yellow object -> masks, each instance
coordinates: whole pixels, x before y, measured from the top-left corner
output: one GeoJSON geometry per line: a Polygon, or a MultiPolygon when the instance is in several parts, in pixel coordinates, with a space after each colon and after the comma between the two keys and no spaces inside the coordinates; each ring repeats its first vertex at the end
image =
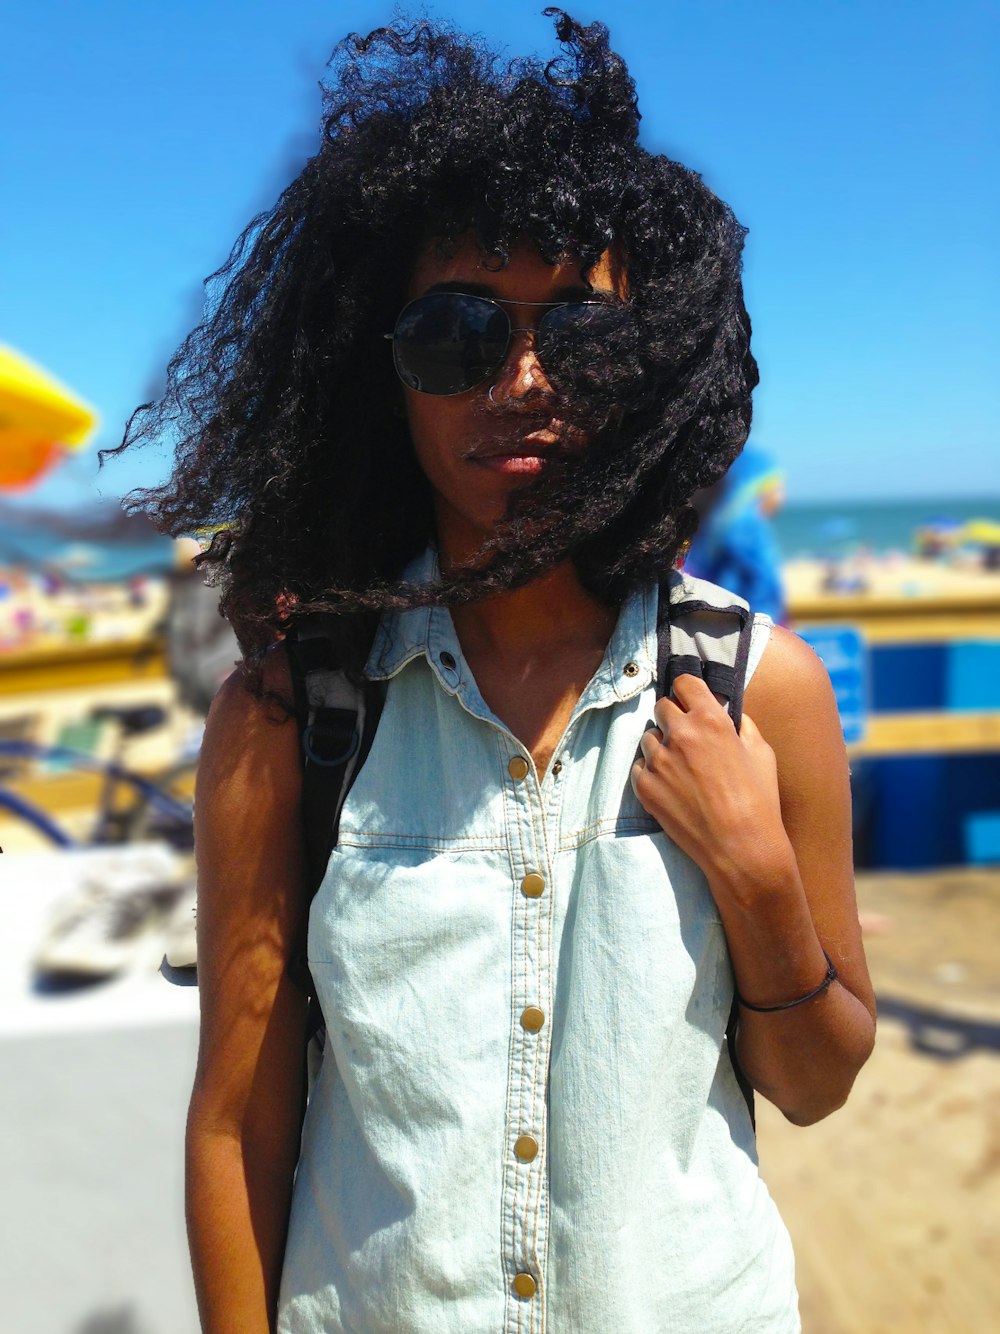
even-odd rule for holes
{"type": "Polygon", "coordinates": [[[958,537],[962,541],[989,546],[1000,546],[1000,523],[987,518],[979,518],[968,521],[958,532],[958,537]]]}
{"type": "Polygon", "coordinates": [[[95,410],[47,372],[9,347],[0,345],[0,488],[18,488],[33,484],[68,451],[80,450],[86,443],[99,421],[95,410]]]}

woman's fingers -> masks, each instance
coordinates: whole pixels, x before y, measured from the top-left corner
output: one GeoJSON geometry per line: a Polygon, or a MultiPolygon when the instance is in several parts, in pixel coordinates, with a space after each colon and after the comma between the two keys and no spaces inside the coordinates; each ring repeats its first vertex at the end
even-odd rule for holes
{"type": "Polygon", "coordinates": [[[688,719],[694,720],[696,727],[701,719],[714,726],[726,713],[726,701],[717,695],[699,678],[689,675],[682,675],[674,683],[672,696],[659,698],[654,707],[654,720],[668,736],[672,727],[683,724],[686,728],[688,719]]]}
{"type": "Polygon", "coordinates": [[[682,674],[675,679],[672,688],[672,697],[685,712],[707,705],[720,706],[720,700],[702,679],[690,674],[682,674]]]}
{"type": "Polygon", "coordinates": [[[668,734],[672,723],[684,718],[685,710],[669,697],[662,697],[655,702],[653,713],[654,719],[661,731],[668,734]]]}
{"type": "Polygon", "coordinates": [[[640,736],[639,747],[644,760],[648,757],[650,752],[654,746],[665,744],[665,734],[662,729],[655,727],[651,727],[640,736]]]}
{"type": "Polygon", "coordinates": [[[749,714],[743,713],[741,723],[741,738],[752,743],[764,740],[757,726],[749,714]]]}

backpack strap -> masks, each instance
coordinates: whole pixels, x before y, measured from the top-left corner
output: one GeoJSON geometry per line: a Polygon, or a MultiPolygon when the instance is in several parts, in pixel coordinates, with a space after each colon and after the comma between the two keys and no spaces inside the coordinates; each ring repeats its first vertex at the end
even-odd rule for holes
{"type": "Polygon", "coordinates": [[[658,639],[657,694],[669,696],[678,677],[687,673],[704,680],[711,690],[724,698],[737,732],[742,722],[743,697],[753,624],[752,610],[744,600],[706,581],[694,578],[674,570],[660,587],[657,629],[658,639]]]}
{"type": "MultiPolygon", "coordinates": [[[[385,682],[354,682],[336,663],[329,616],[318,614],[297,622],[287,640],[302,755],[302,813],[308,897],[310,904],[322,882],[331,853],[336,844],[343,803],[370,750],[387,693],[385,682]]],[[[288,967],[291,978],[310,998],[308,1037],[316,1036],[323,1023],[307,961],[306,922],[302,924],[301,939],[288,967]]]]}
{"type": "MultiPolygon", "coordinates": [[[[743,711],[743,698],[753,625],[752,610],[744,600],[715,585],[674,570],[660,586],[657,624],[658,648],[656,697],[670,696],[676,678],[687,673],[702,679],[715,693],[723,697],[735,727],[739,732],[743,711]]],[[[751,1123],[755,1127],[754,1091],[739,1064],[736,1047],[739,1007],[734,995],[725,1035],[731,1066],[747,1105],[751,1123]]]]}

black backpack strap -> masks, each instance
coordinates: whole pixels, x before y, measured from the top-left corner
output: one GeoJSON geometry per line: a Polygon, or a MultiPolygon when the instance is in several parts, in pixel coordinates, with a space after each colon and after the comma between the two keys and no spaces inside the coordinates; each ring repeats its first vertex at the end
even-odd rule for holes
{"type": "MultiPolygon", "coordinates": [[[[746,675],[754,619],[748,603],[713,585],[675,571],[660,585],[657,624],[658,648],[657,671],[657,697],[669,695],[678,676],[689,674],[696,676],[727,701],[727,707],[737,732],[741,726],[746,675]]],[[[739,1007],[734,995],[725,1033],[729,1059],[755,1129],[754,1092],[739,1063],[736,1046],[739,1007]]]]}
{"type": "MultiPolygon", "coordinates": [[[[351,786],[371,748],[386,694],[385,682],[354,682],[334,662],[334,646],[327,617],[319,615],[297,622],[287,641],[301,745],[302,767],[302,814],[308,896],[310,904],[324,878],[329,858],[337,840],[341,810],[351,786]]],[[[289,976],[310,999],[308,1037],[316,1036],[323,1024],[307,961],[306,938],[308,922],[306,913],[298,945],[289,964],[289,976]]]]}

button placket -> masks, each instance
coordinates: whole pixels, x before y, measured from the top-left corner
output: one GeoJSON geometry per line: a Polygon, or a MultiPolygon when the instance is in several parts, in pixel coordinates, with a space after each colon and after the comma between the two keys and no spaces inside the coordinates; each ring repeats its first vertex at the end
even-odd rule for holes
{"type": "Polygon", "coordinates": [[[513,1007],[507,1109],[507,1144],[503,1169],[504,1265],[509,1279],[505,1334],[539,1334],[545,1327],[542,1267],[546,1244],[548,1197],[544,1145],[549,1044],[548,1026],[540,1002],[548,1006],[551,898],[544,826],[544,800],[526,758],[514,755],[508,761],[506,810],[511,825],[513,964],[512,991],[513,1007]]]}

